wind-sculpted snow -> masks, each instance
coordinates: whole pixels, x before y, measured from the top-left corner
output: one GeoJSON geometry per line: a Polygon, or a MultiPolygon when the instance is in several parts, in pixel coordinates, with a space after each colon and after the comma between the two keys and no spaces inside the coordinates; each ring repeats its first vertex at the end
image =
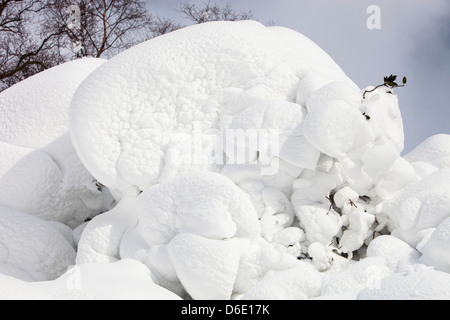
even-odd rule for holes
{"type": "Polygon", "coordinates": [[[75,90],[88,74],[106,61],[101,59],[83,59],[64,64],[40,73],[21,82],[6,90],[0,94],[0,156],[2,163],[0,170],[0,204],[35,215],[44,219],[62,222],[74,227],[96,214],[108,208],[111,198],[106,190],[102,193],[98,189],[93,178],[82,164],[73,148],[69,133],[69,125],[68,120],[70,103],[75,90]]]}
{"type": "MultiPolygon", "coordinates": [[[[76,265],[56,280],[30,284],[0,274],[0,282],[16,293],[26,288],[45,298],[87,298],[286,299],[362,299],[447,298],[450,268],[449,247],[450,191],[449,135],[442,134],[431,137],[405,156],[400,156],[403,149],[403,124],[397,97],[393,91],[384,87],[366,93],[355,85],[323,50],[301,34],[282,27],[265,27],[256,21],[239,22],[211,22],[185,28],[148,41],[127,50],[96,68],[78,87],[71,101],[69,118],[70,136],[63,130],[41,145],[25,145],[33,138],[7,127],[2,131],[17,140],[0,140],[0,204],[50,220],[63,221],[76,228],[72,231],[59,224],[52,225],[72,241],[76,249],[76,265]],[[117,202],[115,207],[89,220],[94,214],[71,202],[75,198],[98,211],[107,208],[108,188],[117,202]],[[119,289],[126,282],[132,283],[132,290],[119,289]],[[105,294],[96,288],[107,283],[105,294]],[[75,291],[66,289],[68,285],[78,287],[75,291]]],[[[35,279],[9,261],[0,272],[27,281],[35,279]]],[[[52,261],[50,265],[66,265],[71,262],[52,261]]],[[[47,247],[39,238],[34,245],[43,248],[47,247]]],[[[0,93],[0,101],[13,92],[0,93]]]]}

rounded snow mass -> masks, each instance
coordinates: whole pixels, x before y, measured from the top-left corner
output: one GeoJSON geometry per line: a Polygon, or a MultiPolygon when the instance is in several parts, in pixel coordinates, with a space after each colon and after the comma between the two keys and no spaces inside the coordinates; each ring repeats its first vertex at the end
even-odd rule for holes
{"type": "Polygon", "coordinates": [[[0,99],[0,205],[48,220],[61,222],[73,228],[108,208],[111,197],[108,192],[99,192],[95,186],[94,179],[81,162],[73,147],[69,134],[69,109],[73,94],[82,81],[93,71],[107,60],[102,59],[86,58],[62,64],[37,74],[1,92],[0,99]]]}
{"type": "Polygon", "coordinates": [[[197,168],[218,171],[222,168],[222,163],[208,152],[207,145],[216,143],[215,139],[224,129],[279,129],[282,136],[292,145],[299,141],[299,146],[311,151],[311,155],[300,157],[290,154],[289,150],[282,150],[280,157],[286,161],[314,168],[319,154],[302,136],[301,124],[304,108],[295,103],[296,99],[304,100],[308,94],[330,80],[343,81],[348,90],[359,90],[324,51],[304,36],[291,30],[279,27],[267,28],[257,22],[247,22],[238,23],[220,22],[191,26],[140,44],[114,57],[87,78],[77,91],[72,102],[70,117],[71,136],[75,147],[83,162],[99,181],[118,194],[136,194],[155,183],[169,179],[178,172],[197,168]],[[195,150],[196,133],[201,134],[200,150],[195,150]],[[299,83],[306,75],[308,80],[298,94],[299,83]]]}
{"type": "MultiPolygon", "coordinates": [[[[156,38],[127,50],[99,66],[79,86],[72,99],[69,118],[70,132],[74,147],[83,164],[96,179],[111,190],[118,203],[114,208],[95,217],[75,230],[76,267],[56,280],[30,285],[30,291],[61,298],[105,296],[87,284],[86,279],[98,279],[118,288],[129,278],[133,282],[131,291],[110,290],[115,298],[130,298],[130,292],[141,292],[143,297],[210,299],[298,299],[330,297],[367,299],[372,298],[445,298],[449,280],[448,191],[438,187],[448,182],[448,167],[445,161],[434,163],[424,154],[446,144],[448,135],[437,136],[404,158],[399,155],[403,147],[403,129],[397,96],[380,88],[362,98],[363,93],[317,45],[297,32],[281,27],[266,27],[256,22],[212,22],[190,27],[156,38]],[[70,290],[63,285],[75,275],[79,276],[79,291],[70,290]],[[391,291],[391,280],[402,286],[403,290],[391,291]],[[414,291],[418,282],[422,284],[418,294],[414,291]],[[235,157],[240,151],[245,157],[235,157]]],[[[25,283],[1,276],[0,282],[16,293],[23,289],[25,283]]],[[[443,159],[449,157],[445,148],[439,155],[443,159]]]]}

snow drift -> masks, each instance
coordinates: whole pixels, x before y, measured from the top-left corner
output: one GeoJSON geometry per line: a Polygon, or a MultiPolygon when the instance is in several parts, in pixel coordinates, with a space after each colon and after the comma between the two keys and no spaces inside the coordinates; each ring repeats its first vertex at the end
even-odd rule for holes
{"type": "MultiPolygon", "coordinates": [[[[440,280],[447,286],[449,267],[449,158],[448,135],[433,136],[403,158],[403,124],[396,94],[382,87],[366,94],[354,84],[324,51],[301,34],[282,27],[265,27],[255,21],[204,23],[173,32],[133,47],[95,68],[77,88],[71,101],[69,119],[70,135],[76,155],[97,181],[98,196],[94,201],[98,210],[107,196],[101,191],[109,189],[117,202],[115,207],[85,223],[72,224],[77,268],[82,268],[92,280],[105,269],[112,270],[101,277],[112,277],[120,270],[120,279],[108,278],[118,285],[128,277],[144,279],[149,291],[138,288],[144,298],[232,299],[383,298],[390,299],[410,297],[414,291],[418,298],[447,298],[445,291],[435,285],[440,280]],[[402,287],[395,291],[391,284],[402,287]]],[[[47,147],[36,153],[11,140],[1,144],[3,171],[9,184],[33,165],[40,167],[39,174],[25,174],[33,183],[21,193],[17,189],[0,188],[7,206],[29,212],[42,203],[53,203],[57,186],[41,195],[33,192],[39,181],[53,179],[56,186],[66,174],[46,153],[47,147]],[[30,200],[29,204],[14,203],[14,199],[30,200]]],[[[70,275],[68,270],[61,278],[41,284],[32,281],[28,288],[61,298],[97,297],[103,295],[85,283],[74,293],[68,293],[61,285],[70,275]]],[[[0,282],[22,289],[26,284],[3,276],[0,282]]],[[[127,293],[116,295],[112,284],[111,297],[127,297],[127,293]]]]}

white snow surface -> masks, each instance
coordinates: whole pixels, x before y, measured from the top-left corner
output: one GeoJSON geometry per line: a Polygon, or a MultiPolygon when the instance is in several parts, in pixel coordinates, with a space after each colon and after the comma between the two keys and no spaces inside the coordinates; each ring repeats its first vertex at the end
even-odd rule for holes
{"type": "Polygon", "coordinates": [[[74,92],[86,76],[106,61],[102,59],[85,58],[60,65],[37,74],[7,89],[0,94],[0,111],[2,115],[0,131],[1,141],[21,146],[25,146],[37,149],[43,148],[55,140],[68,132],[69,126],[68,120],[70,103],[74,92]]]}
{"type": "Polygon", "coordinates": [[[412,163],[419,162],[423,162],[428,163],[437,167],[438,168],[446,168],[450,167],[450,135],[444,134],[437,134],[430,137],[424,141],[418,146],[406,155],[404,156],[408,161],[412,163]]]}
{"type": "Polygon", "coordinates": [[[151,273],[145,266],[134,260],[128,259],[124,259],[115,263],[103,264],[86,264],[78,266],[71,266],[65,274],[53,281],[44,281],[27,283],[17,279],[0,274],[0,281],[2,284],[2,289],[0,292],[0,299],[55,300],[133,300],[178,300],[181,298],[166,289],[160,287],[153,282],[151,273]]]}
{"type": "Polygon", "coordinates": [[[0,205],[0,274],[8,275],[20,279],[27,281],[33,281],[52,280],[58,277],[66,271],[67,267],[74,264],[76,253],[70,228],[57,222],[49,222],[25,213],[15,211],[0,205]]]}
{"type": "Polygon", "coordinates": [[[363,289],[358,295],[357,299],[366,300],[425,300],[446,300],[450,299],[450,274],[430,269],[432,268],[417,271],[413,271],[409,273],[397,273],[385,278],[381,279],[380,283],[375,287],[363,289]]]}
{"type": "Polygon", "coordinates": [[[107,189],[103,193],[98,191],[92,176],[86,169],[73,148],[69,133],[69,124],[68,120],[70,103],[76,89],[86,76],[107,60],[87,58],[66,63],[37,74],[9,88],[0,94],[0,156],[2,163],[0,170],[0,204],[17,210],[26,212],[47,220],[59,221],[73,227],[107,208],[112,200],[107,189]]]}
{"type": "Polygon", "coordinates": [[[210,22],[188,27],[148,41],[127,50],[109,60],[83,59],[50,69],[0,93],[0,299],[449,299],[450,289],[450,135],[434,135],[403,157],[403,124],[396,94],[384,87],[368,93],[356,86],[326,53],[305,36],[283,27],[266,27],[256,21],[210,22]]]}
{"type": "MultiPolygon", "coordinates": [[[[253,20],[237,23],[223,22],[205,23],[180,30],[138,45],[116,56],[92,73],[78,89],[72,102],[70,120],[72,138],[76,149],[84,164],[103,184],[121,193],[135,194],[154,184],[163,180],[185,167],[188,171],[194,167],[201,169],[220,170],[221,164],[209,164],[211,156],[207,152],[207,141],[201,141],[199,146],[195,145],[197,132],[213,135],[228,128],[239,129],[277,129],[288,138],[300,138],[303,107],[294,104],[300,80],[308,72],[322,71],[335,80],[345,81],[351,88],[358,89],[328,55],[310,40],[298,33],[282,27],[267,28],[253,20]]],[[[294,162],[304,162],[311,167],[315,166],[314,159],[289,159],[294,162]]],[[[309,145],[306,141],[302,143],[309,150],[309,145]]]]}
{"type": "Polygon", "coordinates": [[[426,264],[432,266],[436,267],[436,269],[450,273],[450,218],[447,218],[436,228],[420,250],[422,253],[421,261],[426,264]]]}

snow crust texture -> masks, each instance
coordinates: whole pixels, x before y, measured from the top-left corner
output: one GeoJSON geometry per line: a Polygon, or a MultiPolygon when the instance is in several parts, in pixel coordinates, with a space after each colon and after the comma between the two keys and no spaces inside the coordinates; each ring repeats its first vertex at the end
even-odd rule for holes
{"type": "Polygon", "coordinates": [[[135,46],[106,62],[88,58],[46,71],[0,94],[1,110],[8,114],[0,131],[0,213],[9,219],[0,219],[0,282],[11,294],[0,288],[0,297],[28,297],[32,294],[48,299],[313,299],[448,299],[450,264],[450,136],[443,134],[431,137],[403,157],[403,124],[396,94],[382,87],[365,95],[322,49],[301,34],[282,27],[266,27],[254,21],[206,23],[188,27],[135,46]],[[37,104],[54,123],[43,128],[44,120],[35,122],[26,99],[44,100],[41,85],[59,87],[63,107],[56,110],[54,99],[37,104]],[[80,75],[79,80],[56,78],[71,71],[80,75]],[[28,99],[14,98],[16,91],[26,90],[28,99]],[[34,254],[23,253],[27,245],[36,250],[34,254]]]}

